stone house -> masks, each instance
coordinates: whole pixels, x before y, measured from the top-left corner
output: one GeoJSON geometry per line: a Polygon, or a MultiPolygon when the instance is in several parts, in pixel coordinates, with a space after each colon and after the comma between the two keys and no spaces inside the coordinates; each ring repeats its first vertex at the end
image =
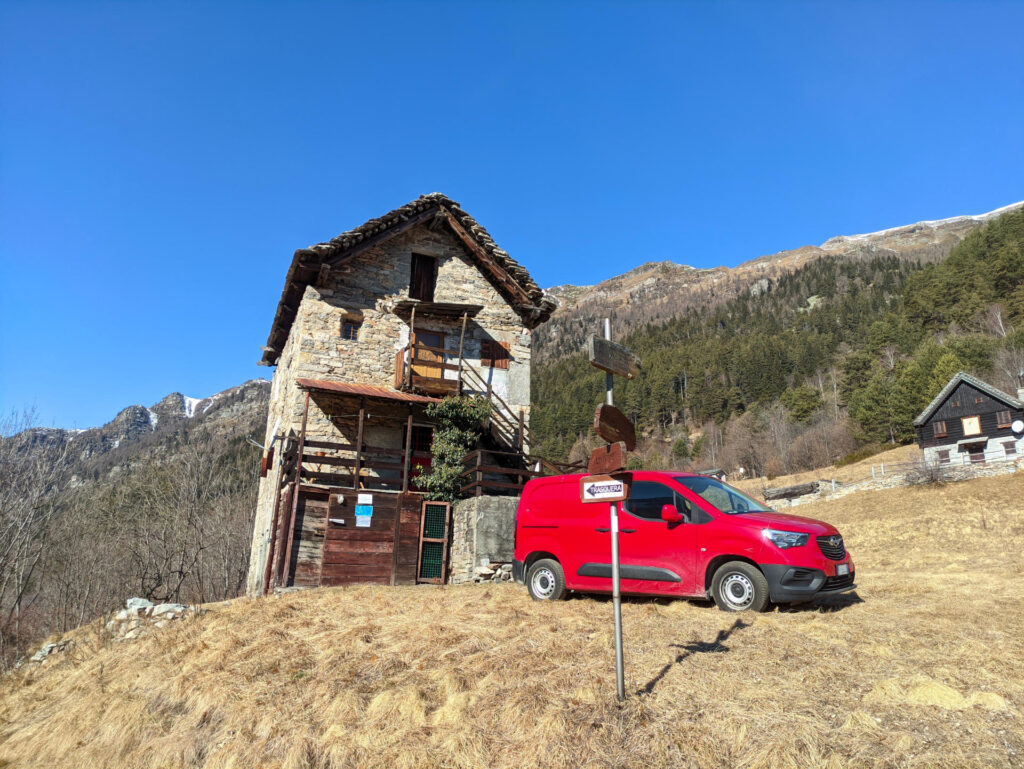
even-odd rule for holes
{"type": "Polygon", "coordinates": [[[330,240],[295,252],[260,363],[277,367],[273,377],[247,591],[256,595],[274,586],[341,584],[357,580],[395,584],[444,579],[448,532],[447,505],[424,504],[416,479],[430,463],[429,450],[433,426],[424,409],[448,394],[475,394],[491,399],[492,417],[466,478],[465,493],[479,495],[488,489],[521,486],[530,473],[529,432],[531,330],[548,319],[555,306],[520,265],[495,244],[485,229],[448,197],[433,192],[330,240]]]}
{"type": "Polygon", "coordinates": [[[964,372],[958,372],[945,386],[914,421],[917,443],[923,449],[925,463],[936,465],[980,464],[1008,459],[1017,460],[1024,452],[1024,389],[1020,390],[1015,398],[964,372]]]}

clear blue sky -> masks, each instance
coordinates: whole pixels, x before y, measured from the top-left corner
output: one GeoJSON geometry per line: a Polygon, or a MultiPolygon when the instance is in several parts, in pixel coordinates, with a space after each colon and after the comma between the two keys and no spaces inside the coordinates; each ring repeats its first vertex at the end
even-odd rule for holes
{"type": "Polygon", "coordinates": [[[257,367],[293,249],[331,237],[426,192],[441,191],[461,202],[542,285],[597,282],[646,261],[669,259],[698,266],[733,265],[765,253],[914,221],[987,211],[1024,197],[1024,3],[359,3],[52,3],[35,1],[0,5],[0,411],[35,405],[41,424],[68,427],[100,425],[129,403],[151,404],[174,389],[199,398],[272,370],[257,367]]]}

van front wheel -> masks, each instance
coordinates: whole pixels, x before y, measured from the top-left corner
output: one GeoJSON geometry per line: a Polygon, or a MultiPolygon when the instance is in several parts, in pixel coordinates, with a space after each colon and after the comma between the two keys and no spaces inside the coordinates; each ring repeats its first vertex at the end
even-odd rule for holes
{"type": "Polygon", "coordinates": [[[529,593],[534,600],[558,600],[564,597],[566,592],[564,574],[561,566],[557,561],[550,559],[541,559],[532,564],[527,574],[526,581],[529,593]]]}
{"type": "Polygon", "coordinates": [[[770,597],[768,582],[760,570],[751,564],[741,561],[732,561],[724,564],[715,573],[712,582],[712,596],[719,609],[725,611],[764,611],[768,606],[770,597]]]}

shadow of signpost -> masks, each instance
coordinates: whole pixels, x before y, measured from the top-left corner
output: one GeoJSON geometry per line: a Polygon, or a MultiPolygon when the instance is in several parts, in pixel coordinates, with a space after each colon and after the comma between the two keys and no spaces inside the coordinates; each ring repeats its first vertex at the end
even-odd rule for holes
{"type": "Polygon", "coordinates": [[[751,625],[738,619],[727,629],[720,630],[714,640],[710,642],[699,641],[683,644],[671,644],[672,648],[683,650],[643,687],[637,691],[638,695],[652,693],[657,684],[666,676],[673,666],[677,665],[690,656],[701,653],[723,653],[730,650],[724,643],[733,633],[751,625]]]}

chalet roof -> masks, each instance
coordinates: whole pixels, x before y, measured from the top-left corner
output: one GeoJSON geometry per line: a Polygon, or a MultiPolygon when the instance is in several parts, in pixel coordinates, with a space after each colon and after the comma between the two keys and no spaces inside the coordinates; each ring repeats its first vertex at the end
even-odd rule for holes
{"type": "Polygon", "coordinates": [[[946,385],[914,421],[914,426],[919,426],[925,423],[935,411],[956,388],[962,382],[970,385],[1013,408],[1018,409],[1024,408],[1022,401],[1009,395],[977,378],[964,372],[957,372],[946,385]]]}
{"type": "Polygon", "coordinates": [[[371,220],[328,241],[295,251],[263,356],[261,365],[276,365],[286,341],[306,287],[316,282],[322,269],[339,265],[368,249],[419,224],[448,227],[465,246],[472,259],[523,320],[527,327],[534,328],[547,320],[557,305],[544,293],[525,269],[494,242],[489,233],[454,201],[440,193],[430,193],[377,218],[371,220]]]}

